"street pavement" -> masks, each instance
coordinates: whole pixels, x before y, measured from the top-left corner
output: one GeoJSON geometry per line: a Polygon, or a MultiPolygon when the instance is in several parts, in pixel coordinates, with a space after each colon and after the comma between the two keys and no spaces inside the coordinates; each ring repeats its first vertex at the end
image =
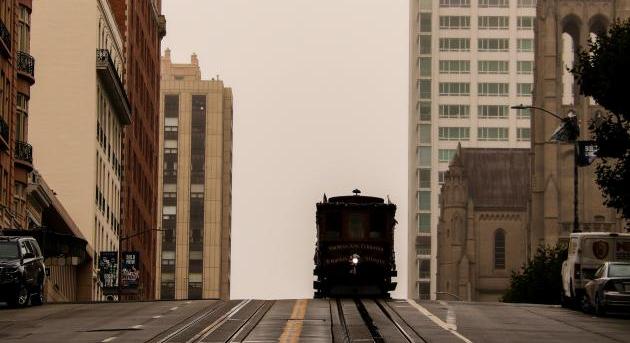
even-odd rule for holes
{"type": "MultiPolygon", "coordinates": [[[[234,341],[243,342],[322,342],[343,341],[344,334],[338,323],[363,323],[354,313],[353,301],[344,301],[346,313],[337,312],[334,300],[317,299],[313,300],[238,301],[225,302],[210,300],[72,304],[49,304],[21,309],[10,309],[0,303],[0,342],[184,342],[192,338],[200,342],[234,341]],[[340,316],[347,316],[343,322],[339,320],[340,316]]],[[[413,340],[437,343],[450,342],[630,342],[630,315],[613,315],[602,318],[554,306],[519,304],[393,300],[383,304],[392,310],[391,314],[411,336],[423,338],[413,340]]],[[[379,311],[374,302],[365,301],[367,308],[377,325],[386,342],[404,342],[403,338],[388,339],[387,335],[398,335],[396,330],[379,311]]],[[[370,334],[360,327],[354,327],[349,334],[370,334]]]]}

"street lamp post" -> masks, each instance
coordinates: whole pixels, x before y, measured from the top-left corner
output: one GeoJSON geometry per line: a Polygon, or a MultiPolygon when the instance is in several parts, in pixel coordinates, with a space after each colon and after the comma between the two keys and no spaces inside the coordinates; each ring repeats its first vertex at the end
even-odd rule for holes
{"type": "Polygon", "coordinates": [[[579,187],[578,180],[578,159],[579,145],[578,141],[579,135],[579,127],[576,114],[573,110],[569,111],[566,117],[563,118],[552,112],[540,107],[534,106],[526,106],[521,104],[510,108],[515,109],[533,109],[542,111],[560,120],[563,124],[556,130],[552,136],[552,140],[559,142],[573,143],[574,147],[574,163],[573,167],[574,181],[573,187],[574,193],[574,204],[573,233],[581,232],[579,225],[578,202],[578,191],[579,187]]]}

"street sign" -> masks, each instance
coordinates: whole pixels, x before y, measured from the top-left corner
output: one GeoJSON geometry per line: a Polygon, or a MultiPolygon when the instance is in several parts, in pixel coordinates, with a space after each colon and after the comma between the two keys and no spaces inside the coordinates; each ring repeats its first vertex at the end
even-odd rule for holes
{"type": "Polygon", "coordinates": [[[597,158],[597,154],[598,148],[594,141],[578,141],[578,149],[577,162],[576,160],[578,166],[587,166],[591,164],[597,158]]]}
{"type": "Polygon", "coordinates": [[[137,290],[139,283],[139,253],[135,251],[122,252],[121,269],[121,288],[124,290],[137,290]]]}
{"type": "Polygon", "coordinates": [[[103,251],[99,253],[98,261],[99,273],[99,280],[103,289],[104,294],[115,294],[118,286],[117,282],[118,276],[118,252],[114,251],[103,251]]]}

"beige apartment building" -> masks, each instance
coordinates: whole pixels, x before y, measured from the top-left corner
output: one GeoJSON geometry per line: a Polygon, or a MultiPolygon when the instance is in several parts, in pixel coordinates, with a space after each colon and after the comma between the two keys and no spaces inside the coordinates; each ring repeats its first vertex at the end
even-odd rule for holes
{"type": "MultiPolygon", "coordinates": [[[[32,97],[30,102],[29,129],[32,144],[41,148],[34,151],[34,161],[86,240],[90,251],[94,251],[96,257],[101,251],[118,251],[120,228],[120,196],[122,168],[122,128],[130,123],[130,110],[124,86],[125,66],[122,40],[109,4],[108,0],[34,0],[33,5],[39,9],[34,12],[31,30],[31,50],[38,58],[38,82],[32,89],[32,97]]],[[[80,290],[79,299],[104,300],[103,286],[99,280],[97,272],[97,258],[93,258],[89,285],[80,290]]]]}
{"type": "MultiPolygon", "coordinates": [[[[589,98],[580,95],[578,85],[566,69],[572,66],[576,47],[586,47],[588,39],[606,31],[613,20],[630,18],[630,0],[577,1],[573,0],[556,1],[539,0],[536,27],[536,63],[534,104],[564,117],[569,110],[575,110],[580,127],[580,140],[589,140],[591,136],[588,128],[590,120],[598,115],[605,115],[606,111],[589,98]]],[[[556,118],[541,113],[532,117],[533,138],[532,145],[533,157],[532,200],[532,248],[541,243],[552,244],[567,237],[573,229],[574,217],[574,145],[550,142],[550,137],[559,124],[556,118]]],[[[595,164],[588,167],[578,167],[578,211],[579,229],[583,231],[621,231],[625,224],[615,210],[604,206],[601,192],[595,181],[595,164]]]]}
{"type": "Polygon", "coordinates": [[[158,222],[161,227],[158,238],[158,250],[156,292],[158,299],[201,299],[214,298],[229,299],[230,271],[231,191],[233,98],[231,89],[218,79],[202,80],[197,56],[193,53],[190,64],[176,64],[171,61],[170,50],[167,49],[161,60],[161,82],[159,188],[159,214],[158,222]]]}
{"type": "Polygon", "coordinates": [[[530,144],[530,112],[510,109],[510,105],[531,104],[534,67],[534,27],[536,12],[536,0],[410,0],[409,168],[408,175],[409,185],[408,272],[408,297],[425,299],[435,297],[437,261],[436,257],[440,186],[444,183],[446,172],[459,144],[465,148],[528,148],[530,144]]]}

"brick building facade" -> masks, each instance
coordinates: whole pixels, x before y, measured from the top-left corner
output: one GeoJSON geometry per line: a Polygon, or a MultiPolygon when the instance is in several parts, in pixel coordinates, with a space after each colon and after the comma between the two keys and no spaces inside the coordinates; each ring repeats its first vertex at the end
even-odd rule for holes
{"type": "Polygon", "coordinates": [[[35,83],[34,72],[35,59],[30,55],[30,19],[32,4],[31,0],[6,0],[0,2],[0,181],[0,228],[28,228],[28,219],[26,213],[26,188],[28,184],[28,173],[33,170],[32,161],[32,148],[28,141],[28,104],[30,97],[30,87],[35,83]]]}
{"type": "Polygon", "coordinates": [[[160,63],[160,42],[165,33],[165,19],[161,12],[161,0],[109,0],[118,26],[123,36],[126,59],[126,87],[130,102],[133,120],[124,133],[122,211],[122,236],[131,238],[122,240],[121,250],[140,251],[141,284],[138,299],[154,299],[155,252],[157,227],[157,166],[159,107],[160,63]]]}

